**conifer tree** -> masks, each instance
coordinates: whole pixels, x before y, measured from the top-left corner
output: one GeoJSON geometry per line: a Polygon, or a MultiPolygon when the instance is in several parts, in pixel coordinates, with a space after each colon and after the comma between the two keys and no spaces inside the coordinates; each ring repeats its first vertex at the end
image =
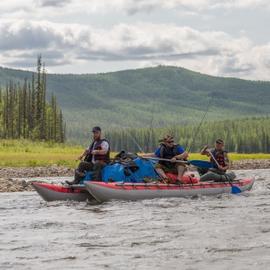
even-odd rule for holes
{"type": "Polygon", "coordinates": [[[28,82],[26,78],[22,84],[12,81],[7,84],[5,91],[0,88],[0,138],[8,138],[13,139],[26,138],[36,140],[43,140],[59,142],[65,142],[66,133],[62,110],[58,107],[55,95],[52,95],[51,101],[49,104],[46,100],[46,93],[47,83],[45,66],[42,62],[41,56],[39,54],[37,62],[37,70],[36,77],[33,72],[31,82],[28,82]]]}

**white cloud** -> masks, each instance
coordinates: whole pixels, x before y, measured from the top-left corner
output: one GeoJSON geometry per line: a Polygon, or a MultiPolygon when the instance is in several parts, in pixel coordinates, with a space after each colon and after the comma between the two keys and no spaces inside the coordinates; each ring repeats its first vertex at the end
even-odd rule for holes
{"type": "Polygon", "coordinates": [[[121,1],[117,0],[111,2],[121,6],[125,10],[132,14],[137,12],[144,11],[148,12],[152,10],[161,8],[166,9],[181,8],[185,8],[193,10],[209,10],[219,8],[224,8],[228,9],[235,8],[245,8],[266,7],[270,7],[270,2],[267,0],[165,0],[167,1],[161,0],[129,0],[125,1],[125,0],[121,1]]]}
{"type": "Polygon", "coordinates": [[[115,25],[109,29],[101,29],[75,24],[63,24],[44,21],[29,21],[19,20],[13,21],[1,20],[0,25],[0,41],[1,61],[0,65],[4,65],[20,67],[28,67],[35,64],[35,58],[38,53],[42,53],[48,67],[52,68],[57,65],[64,65],[77,66],[83,63],[107,62],[112,64],[118,62],[129,63],[129,67],[147,66],[158,64],[164,64],[182,66],[209,74],[262,79],[269,79],[270,57],[270,44],[256,46],[247,37],[235,38],[221,31],[206,31],[202,32],[189,27],[181,27],[171,24],[158,24],[144,23],[115,25]]]}
{"type": "Polygon", "coordinates": [[[63,14],[84,13],[98,13],[102,14],[114,11],[123,11],[129,14],[135,14],[141,12],[150,12],[159,9],[187,9],[191,11],[207,10],[211,10],[219,8],[228,9],[236,9],[251,8],[253,9],[257,7],[270,8],[270,0],[193,0],[116,0],[90,0],[92,1],[84,0],[26,0],[22,1],[18,0],[10,0],[8,1],[0,1],[0,14],[7,16],[14,13],[24,15],[31,12],[33,16],[42,16],[46,15],[45,9],[50,9],[51,13],[56,15],[59,14],[59,9],[63,14]]]}
{"type": "Polygon", "coordinates": [[[174,57],[174,58],[193,57],[197,55],[210,55],[235,53],[238,49],[248,45],[249,41],[245,38],[233,39],[225,33],[216,31],[200,32],[189,27],[180,27],[173,25],[164,24],[138,23],[133,25],[121,24],[114,26],[110,29],[98,29],[82,25],[53,23],[44,21],[25,21],[2,21],[0,24],[0,33],[3,38],[0,41],[0,51],[37,49],[44,50],[50,49],[73,50],[81,58],[89,59],[93,58],[95,59],[99,58],[106,61],[116,60],[115,58],[124,60],[156,58],[158,59],[174,57]]]}

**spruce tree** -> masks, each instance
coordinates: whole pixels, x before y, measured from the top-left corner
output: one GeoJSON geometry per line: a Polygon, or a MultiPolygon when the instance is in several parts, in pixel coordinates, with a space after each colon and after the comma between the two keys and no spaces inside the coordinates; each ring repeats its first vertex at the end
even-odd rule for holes
{"type": "Polygon", "coordinates": [[[42,62],[41,56],[38,56],[37,65],[37,70],[36,77],[33,72],[31,82],[28,82],[25,78],[23,85],[17,82],[11,81],[6,85],[6,89],[3,91],[0,87],[0,138],[8,138],[12,139],[23,138],[27,138],[35,140],[43,140],[59,142],[65,142],[66,126],[64,121],[63,114],[57,103],[55,95],[52,93],[51,101],[50,103],[46,102],[46,95],[47,83],[45,66],[42,62]]]}

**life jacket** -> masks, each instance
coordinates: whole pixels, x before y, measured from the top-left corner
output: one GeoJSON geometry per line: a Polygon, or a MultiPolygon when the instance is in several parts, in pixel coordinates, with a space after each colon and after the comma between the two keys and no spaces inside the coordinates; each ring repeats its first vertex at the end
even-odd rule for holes
{"type": "MultiPolygon", "coordinates": [[[[221,150],[212,149],[214,150],[211,150],[211,152],[214,157],[218,163],[220,165],[224,167],[226,166],[225,155],[228,152],[224,150],[219,151],[221,150]]],[[[215,162],[211,156],[210,160],[212,163],[215,169],[216,167],[217,169],[217,166],[215,162]]]]}
{"type": "MultiPolygon", "coordinates": [[[[160,147],[160,158],[170,159],[178,155],[179,154],[177,150],[177,149],[179,145],[177,144],[176,144],[172,147],[168,147],[164,144],[161,144],[160,147]]],[[[168,161],[159,161],[160,164],[170,167],[172,166],[172,163],[168,161]]]]}
{"type": "MultiPolygon", "coordinates": [[[[93,141],[89,148],[89,154],[85,157],[85,161],[91,162],[93,157],[94,156],[90,153],[94,150],[102,150],[101,144],[104,142],[107,142],[109,144],[109,142],[105,139],[100,139],[102,140],[94,141],[93,141]]],[[[95,161],[103,161],[107,163],[110,161],[110,144],[109,147],[109,148],[106,154],[104,155],[100,154],[96,154],[94,157],[95,161]]]]}

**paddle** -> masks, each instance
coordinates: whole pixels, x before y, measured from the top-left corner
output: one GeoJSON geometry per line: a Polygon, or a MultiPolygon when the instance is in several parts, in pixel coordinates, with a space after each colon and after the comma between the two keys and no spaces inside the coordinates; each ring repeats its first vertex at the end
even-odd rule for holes
{"type": "MultiPolygon", "coordinates": [[[[193,160],[185,161],[181,160],[177,160],[174,162],[172,163],[179,163],[186,164],[190,165],[190,164],[197,167],[211,169],[209,168],[213,168],[213,164],[211,162],[200,160],[193,160]]],[[[148,157],[143,157],[144,159],[148,159],[162,161],[173,162],[169,159],[162,158],[148,157]]]]}
{"type": "MultiPolygon", "coordinates": [[[[225,175],[226,179],[228,180],[232,188],[231,193],[234,194],[238,194],[242,192],[240,188],[236,186],[233,185],[231,181],[226,175],[225,173],[225,175]]],[[[219,165],[219,164],[213,155],[211,151],[208,152],[216,164],[218,167],[219,165]]]]}

